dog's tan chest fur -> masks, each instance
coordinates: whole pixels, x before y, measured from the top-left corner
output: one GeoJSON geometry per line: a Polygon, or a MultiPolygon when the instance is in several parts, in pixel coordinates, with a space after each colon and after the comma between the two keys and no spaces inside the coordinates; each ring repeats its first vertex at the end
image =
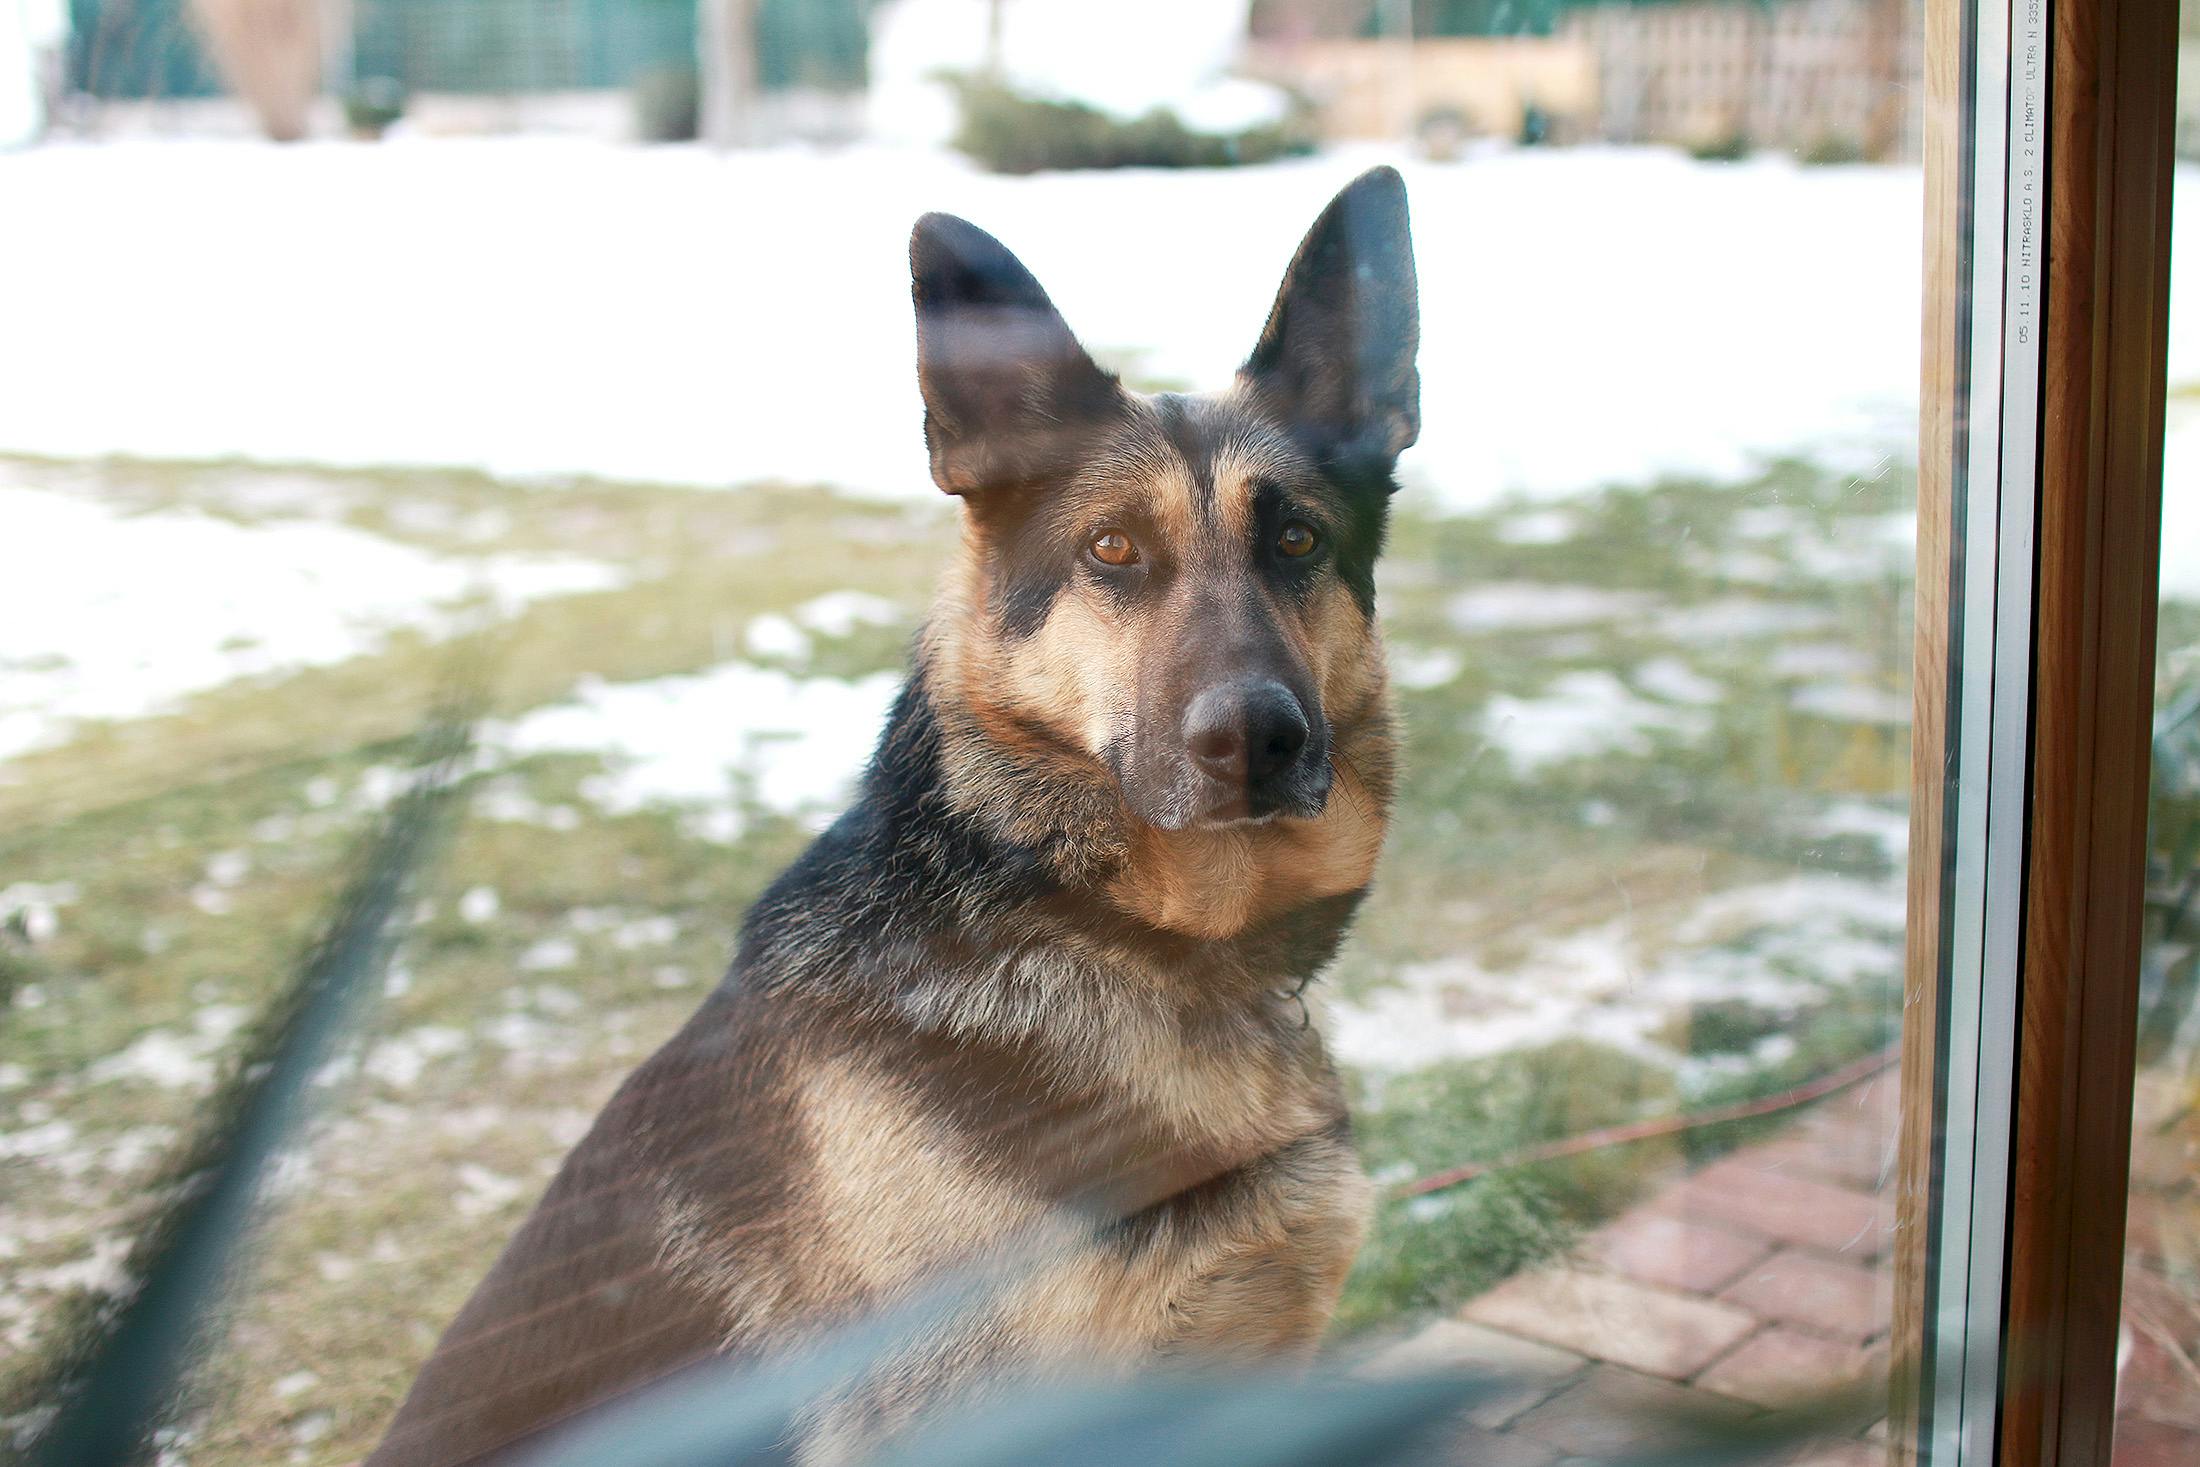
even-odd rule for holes
{"type": "Polygon", "coordinates": [[[1123,1224],[1103,1226],[973,1160],[968,1136],[958,1136],[897,1078],[859,1064],[823,1066],[806,1080],[801,1105],[816,1148],[803,1185],[814,1221],[811,1256],[839,1287],[876,1302],[1001,1248],[1016,1258],[1002,1292],[977,1322],[951,1326],[956,1348],[935,1344],[862,1397],[822,1413],[812,1425],[806,1464],[850,1460],[917,1411],[964,1390],[1000,1388],[1006,1382],[939,1366],[942,1355],[1015,1362],[1009,1377],[1132,1370],[1172,1353],[1243,1362],[1308,1356],[1318,1343],[1364,1230],[1370,1187],[1339,1127],[1327,1076],[1279,1064],[1263,1075],[1184,1053],[1184,1089],[1158,1099],[1179,1127],[1214,1101],[1191,1147],[1197,1154],[1223,1157],[1222,1171],[1195,1179],[1157,1174],[1140,1180],[1160,1194],[1123,1224]],[[1246,1093],[1265,1101],[1263,1112],[1241,1102],[1246,1093]],[[1225,1097],[1234,1068],[1241,1096],[1225,1097]]]}

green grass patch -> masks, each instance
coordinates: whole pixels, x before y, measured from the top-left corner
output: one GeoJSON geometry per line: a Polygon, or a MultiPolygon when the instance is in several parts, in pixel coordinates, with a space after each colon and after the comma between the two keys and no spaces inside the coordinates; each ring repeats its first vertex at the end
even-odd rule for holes
{"type": "MultiPolygon", "coordinates": [[[[908,609],[905,622],[826,637],[772,664],[809,677],[856,677],[897,666],[957,531],[947,504],[875,505],[793,485],[723,493],[585,481],[520,485],[466,472],[343,472],[229,464],[41,465],[15,466],[145,510],[186,508],[247,522],[311,514],[445,555],[558,554],[613,562],[628,578],[619,589],[538,601],[513,617],[439,640],[400,634],[351,662],[203,693],[164,715],[97,727],[7,765],[0,789],[0,883],[73,887],[50,934],[0,927],[0,1133],[45,1139],[0,1163],[0,1214],[24,1345],[0,1362],[0,1414],[45,1339],[98,1300],[82,1263],[143,1218],[143,1187],[184,1134],[249,1018],[273,993],[341,880],[344,851],[381,800],[402,740],[457,686],[501,719],[566,698],[588,677],[618,682],[696,672],[749,654],[745,629],[828,591],[855,587],[908,609]]],[[[1622,485],[1553,510],[1523,504],[1438,518],[1403,496],[1381,592],[1387,638],[1418,675],[1399,694],[1406,737],[1401,794],[1384,862],[1355,934],[1326,982],[1347,1003],[1381,994],[1415,966],[1465,955],[1499,973],[1565,936],[1622,923],[1641,952],[1662,952],[1712,894],[1802,871],[1883,883],[1893,875],[1883,844],[1817,818],[1835,800],[1899,814],[1908,743],[1901,727],[1826,715],[1804,694],[1830,679],[1882,693],[1908,688],[1908,586],[1899,555],[1871,551],[1912,493],[1899,475],[1862,479],[1788,462],[1747,483],[1622,485]],[[1491,710],[1558,700],[1581,673],[1608,675],[1636,705],[1682,724],[1555,758],[1525,759],[1491,710]],[[1633,597],[1628,614],[1463,622],[1459,597],[1491,585],[1520,587],[1523,606],[1581,587],[1633,597]]],[[[738,841],[710,841],[677,809],[607,813],[589,795],[601,761],[568,753],[488,769],[404,933],[386,990],[325,1086],[325,1108],[279,1186],[180,1430],[190,1463],[345,1462],[367,1450],[420,1358],[612,1086],[685,1018],[727,964],[743,909],[809,838],[800,822],[751,808],[738,841]]],[[[1620,1121],[1777,1089],[1886,1042],[1896,1010],[1893,988],[1785,1003],[1707,1002],[1655,1038],[1663,1059],[1571,1042],[1356,1081],[1361,1144],[1379,1175],[1419,1174],[1620,1121]]],[[[1340,1330],[1374,1329],[1457,1303],[1623,1206],[1675,1166],[1753,1131],[1745,1126],[1494,1175],[1427,1202],[1386,1206],[1349,1286],[1340,1330]]]]}

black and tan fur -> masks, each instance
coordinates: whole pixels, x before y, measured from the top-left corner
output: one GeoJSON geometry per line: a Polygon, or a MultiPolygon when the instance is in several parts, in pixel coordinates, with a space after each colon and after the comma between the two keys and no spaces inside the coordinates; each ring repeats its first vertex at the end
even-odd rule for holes
{"type": "Polygon", "coordinates": [[[842,1461],[947,1392],[1054,1365],[1132,1369],[1163,1356],[1304,1357],[1322,1332],[1360,1238],[1368,1195],[1333,1072],[1295,997],[1332,956],[1374,868],[1392,788],[1392,730],[1372,589],[1398,454],[1418,433],[1417,297],[1401,181],[1378,169],[1337,196],[1300,247],[1255,350],[1230,390],[1203,396],[1133,394],[1090,360],[1024,267],[991,237],[953,217],[927,216],[911,241],[921,380],[934,478],[965,503],[963,539],[856,804],[754,906],[728,979],[614,1097],[421,1371],[372,1467],[497,1458],[579,1411],[713,1353],[764,1354],[799,1343],[1030,1227],[1069,1218],[1040,1262],[953,1341],[808,1423],[804,1459],[842,1461]],[[1110,533],[1137,547],[1130,565],[1106,564],[1094,547],[1110,533]]]}

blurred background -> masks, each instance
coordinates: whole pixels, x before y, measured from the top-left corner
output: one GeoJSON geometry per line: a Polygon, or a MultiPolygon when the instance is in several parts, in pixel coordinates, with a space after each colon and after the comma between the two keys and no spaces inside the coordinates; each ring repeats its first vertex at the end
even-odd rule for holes
{"type": "MultiPolygon", "coordinates": [[[[345,851],[405,784],[404,740],[460,677],[487,702],[461,823],[266,1206],[251,1258],[163,1449],[172,1463],[348,1462],[368,1448],[426,1350],[607,1093],[717,981],[744,906],[849,796],[956,528],[924,465],[906,279],[906,231],[930,208],[968,215],[1024,257],[1101,360],[1142,389],[1220,387],[1250,346],[1298,235],[1336,187],[1373,162],[1398,163],[1411,191],[1424,300],[1424,438],[1408,455],[1381,597],[1408,738],[1406,786],[1374,898],[1315,1003],[1352,1085],[1367,1160],[1386,1184],[1491,1163],[1466,1182],[1385,1203],[1337,1325],[1340,1344],[1523,1373],[1533,1385],[1477,1410],[1478,1461],[1536,1464],[1632,1444],[1649,1405],[1688,1401],[1741,1415],[1883,1369],[1907,819],[1920,257],[1919,6],[1894,0],[0,0],[0,1419],[28,1432],[45,1370],[117,1296],[195,1125],[342,882],[345,851]]],[[[2200,844],[2200,316],[2173,308],[2161,767],[2126,1414],[2180,1453],[2200,1426],[2200,1246],[2190,1225],[2200,1079],[2194,856],[2200,844]]],[[[1876,1457],[1867,1410],[1827,1462],[1876,1457]]]]}

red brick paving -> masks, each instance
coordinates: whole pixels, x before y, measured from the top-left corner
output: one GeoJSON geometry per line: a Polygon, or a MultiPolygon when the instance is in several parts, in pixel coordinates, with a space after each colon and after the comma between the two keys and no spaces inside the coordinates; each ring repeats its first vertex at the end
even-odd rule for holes
{"type": "MultiPolygon", "coordinates": [[[[1600,1457],[1671,1444],[1683,1439],[1689,1424],[1708,1402],[1702,1393],[1612,1366],[1595,1366],[1582,1380],[1519,1419],[1511,1430],[1576,1456],[1600,1457]]],[[[1718,1416],[1735,1421],[1745,1414],[1730,1404],[1712,1407],[1718,1416]]]]}
{"type": "MultiPolygon", "coordinates": [[[[1527,1467],[1543,1467],[1536,1452],[1591,1458],[1669,1444],[1685,1433],[1689,1420],[1746,1419],[1765,1407],[1847,1385],[1884,1368],[1890,1211],[1870,1188],[1884,1174],[1884,1148],[1893,1128],[1892,1085],[1835,1101],[1782,1134],[1682,1178],[1585,1239],[1574,1258],[1510,1278],[1385,1359],[1405,1364],[1454,1364],[1525,1376],[1521,1388],[1484,1405],[1472,1445],[1462,1444],[1452,1461],[1500,1467],[1492,1444],[1510,1438],[1533,1444],[1527,1467]],[[1518,1358],[1533,1368],[1504,1371],[1508,1340],[1542,1353],[1518,1358]]],[[[1886,1450],[1879,1442],[1836,1438],[1793,1455],[1794,1467],[1877,1467],[1886,1450]]],[[[1858,1427],[1880,1414],[1865,1404],[1858,1427]]]]}
{"type": "Polygon", "coordinates": [[[1590,1260],[1614,1272],[1642,1282],[1686,1292],[1711,1293],[1728,1286],[1773,1255],[1773,1244],[1760,1234],[1732,1231],[1704,1221],[1678,1219],[1638,1208],[1586,1239],[1584,1253],[1590,1260]]]}
{"type": "MultiPolygon", "coordinates": [[[[1585,1239],[1573,1259],[1509,1279],[1385,1358],[1506,1373],[1521,1386],[1480,1406],[1450,1457],[1462,1467],[1537,1467],[1667,1444],[1676,1438],[1676,1412],[1707,1409],[1733,1418],[1846,1385],[1883,1383],[1891,1298],[1892,1205],[1889,1182],[1896,1090],[1891,1076],[1819,1106],[1780,1134],[1681,1178],[1585,1239]]],[[[2137,1147],[2125,1305],[2127,1359],[2120,1377],[2114,1467],[2200,1467],[2200,1303],[2171,1282],[2195,1263],[2200,1189],[2189,1140],[2152,1155],[2137,1147]]],[[[1886,1425],[1868,1397],[1857,1406],[1857,1434],[1819,1442],[1791,1454],[1787,1467],[1879,1467],[1887,1460],[1886,1425]]]]}
{"type": "Polygon", "coordinates": [[[1861,1382],[1873,1361],[1860,1346],[1830,1340],[1781,1325],[1772,1325],[1754,1334],[1695,1378],[1696,1387],[1769,1408],[1801,1405],[1836,1389],[1861,1382]]]}
{"type": "Polygon", "coordinates": [[[1646,1286],[1621,1277],[1560,1267],[1522,1273],[1468,1304],[1465,1319],[1674,1382],[1691,1377],[1759,1327],[1762,1321],[1743,1310],[1714,1300],[1646,1286]]]}
{"type": "Polygon", "coordinates": [[[1791,1460],[1789,1467],[1887,1467],[1888,1458],[1885,1446],[1874,1443],[1857,1441],[1837,1441],[1816,1444],[1791,1460]]]}
{"type": "Polygon", "coordinates": [[[1836,1339],[1860,1344],[1890,1328],[1892,1290],[1890,1272],[1787,1247],[1750,1268],[1721,1294],[1722,1301],[1749,1309],[1767,1319],[1793,1325],[1836,1339]]]}
{"type": "Polygon", "coordinates": [[[2119,1415],[2115,1431],[2112,1460],[2114,1467],[2193,1467],[2200,1459],[2200,1438],[2191,1431],[2138,1417],[2119,1415]]]}
{"type": "Polygon", "coordinates": [[[1872,1193],[1836,1186],[1775,1169],[1746,1151],[1718,1161],[1656,1198],[1651,1205],[1666,1214],[1712,1220],[1724,1226],[1755,1231],[1779,1242],[1870,1259],[1883,1253],[1892,1230],[1892,1209],[1872,1193]]]}
{"type": "Polygon", "coordinates": [[[2142,1073],[2138,1082],[2123,1298],[2123,1358],[2119,1378],[2113,1467],[2193,1467],[2200,1462],[2200,1291],[2193,1282],[2200,1273],[2200,1124],[2196,1124],[2190,1079],[2170,1067],[2142,1073]]]}
{"type": "Polygon", "coordinates": [[[1589,1362],[1580,1355],[1458,1319],[1437,1322],[1372,1362],[1372,1368],[1386,1373],[1447,1370],[1504,1379],[1514,1385],[1477,1403],[1464,1414],[1469,1424],[1488,1430],[1499,1428],[1554,1394],[1588,1368],[1589,1362]]]}

